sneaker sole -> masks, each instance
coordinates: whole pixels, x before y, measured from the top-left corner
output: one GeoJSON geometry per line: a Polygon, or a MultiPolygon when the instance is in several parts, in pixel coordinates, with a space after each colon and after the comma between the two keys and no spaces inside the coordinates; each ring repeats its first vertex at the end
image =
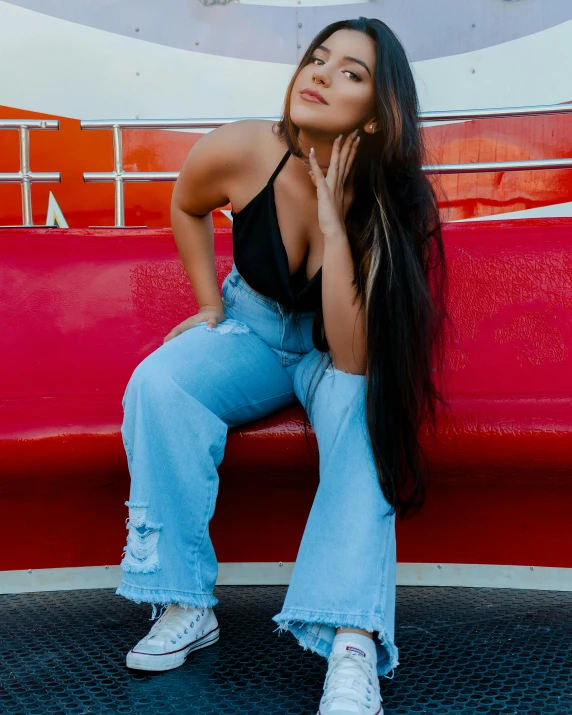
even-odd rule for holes
{"type": "Polygon", "coordinates": [[[136,652],[132,650],[127,654],[126,661],[127,668],[150,671],[163,671],[173,669],[183,665],[188,655],[192,652],[212,645],[218,641],[220,636],[220,629],[218,626],[213,630],[200,639],[177,651],[164,654],[148,654],[136,652]]]}

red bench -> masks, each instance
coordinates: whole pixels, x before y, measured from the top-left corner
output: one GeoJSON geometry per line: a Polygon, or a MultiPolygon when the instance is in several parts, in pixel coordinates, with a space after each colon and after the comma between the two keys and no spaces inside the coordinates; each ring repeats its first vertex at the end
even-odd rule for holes
{"type": "MultiPolygon", "coordinates": [[[[0,229],[0,295],[4,317],[0,339],[0,490],[4,544],[0,557],[0,570],[30,569],[118,564],[125,541],[129,476],[120,433],[122,393],[134,368],[176,324],[196,312],[196,302],[169,230],[21,229],[0,229]]],[[[438,439],[423,436],[433,473],[426,508],[416,517],[398,525],[398,560],[403,562],[535,565],[572,567],[572,346],[572,219],[541,219],[529,221],[491,221],[446,225],[444,235],[450,270],[450,309],[458,330],[448,346],[446,376],[452,413],[440,415],[438,439]]],[[[260,420],[229,431],[227,449],[220,470],[220,492],[211,531],[219,562],[293,562],[318,481],[318,456],[305,442],[301,404],[260,420]]],[[[222,229],[216,233],[216,255],[219,286],[232,265],[231,233],[222,229]]]]}

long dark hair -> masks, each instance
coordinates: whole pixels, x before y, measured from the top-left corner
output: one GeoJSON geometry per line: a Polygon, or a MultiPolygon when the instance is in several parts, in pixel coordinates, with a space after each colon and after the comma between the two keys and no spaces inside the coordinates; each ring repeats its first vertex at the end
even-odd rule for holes
{"type": "MultiPolygon", "coordinates": [[[[445,344],[444,322],[451,319],[446,310],[448,282],[436,191],[421,168],[426,155],[419,125],[419,103],[414,80],[405,51],[394,33],[379,19],[360,18],[330,23],[312,40],[288,86],[283,114],[276,128],[294,155],[302,156],[297,140],[299,129],[290,119],[290,95],[297,74],[309,61],[315,49],[336,31],[343,29],[355,30],[369,35],[376,42],[375,85],[375,104],[379,130],[374,134],[363,134],[353,173],[353,200],[347,211],[345,222],[354,263],[354,286],[365,307],[367,339],[366,393],[366,420],[381,488],[393,514],[399,507],[401,517],[418,512],[425,500],[424,472],[421,467],[421,456],[428,476],[428,463],[418,439],[420,427],[428,415],[436,432],[436,401],[448,405],[437,383],[442,373],[445,344]]],[[[314,320],[313,337],[315,347],[325,354],[316,371],[322,366],[324,371],[332,362],[326,339],[322,310],[318,309],[314,320]]],[[[306,399],[306,413],[315,393],[315,388],[306,399]]]]}

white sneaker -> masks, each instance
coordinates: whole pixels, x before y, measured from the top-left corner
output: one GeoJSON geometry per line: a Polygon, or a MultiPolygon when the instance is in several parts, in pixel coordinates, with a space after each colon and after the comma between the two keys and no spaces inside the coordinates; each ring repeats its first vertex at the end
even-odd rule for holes
{"type": "Polygon", "coordinates": [[[347,632],[336,635],[331,653],[328,660],[328,668],[324,685],[324,692],[320,702],[318,715],[383,715],[382,701],[376,667],[375,643],[366,644],[367,637],[361,636],[364,640],[356,640],[353,633],[347,632]]]}
{"type": "Polygon", "coordinates": [[[189,653],[215,643],[219,639],[220,631],[217,620],[212,608],[184,608],[176,604],[170,604],[145,637],[127,654],[126,665],[130,668],[151,671],[162,671],[176,668],[184,663],[189,653]]]}

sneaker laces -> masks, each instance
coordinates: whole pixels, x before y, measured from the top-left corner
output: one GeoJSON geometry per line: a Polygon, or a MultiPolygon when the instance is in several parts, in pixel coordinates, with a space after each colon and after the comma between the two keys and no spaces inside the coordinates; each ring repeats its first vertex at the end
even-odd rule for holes
{"type": "Polygon", "coordinates": [[[147,641],[154,637],[164,637],[169,639],[172,643],[176,643],[178,639],[182,639],[183,634],[188,634],[195,622],[200,622],[200,619],[204,617],[206,609],[203,608],[194,619],[194,614],[200,609],[196,608],[185,609],[176,604],[170,604],[152,627],[144,640],[147,641]]]}
{"type": "Polygon", "coordinates": [[[324,686],[324,704],[330,704],[335,699],[338,704],[356,704],[368,706],[372,699],[371,695],[374,690],[372,684],[370,667],[363,658],[344,653],[329,656],[329,669],[324,686]]]}

